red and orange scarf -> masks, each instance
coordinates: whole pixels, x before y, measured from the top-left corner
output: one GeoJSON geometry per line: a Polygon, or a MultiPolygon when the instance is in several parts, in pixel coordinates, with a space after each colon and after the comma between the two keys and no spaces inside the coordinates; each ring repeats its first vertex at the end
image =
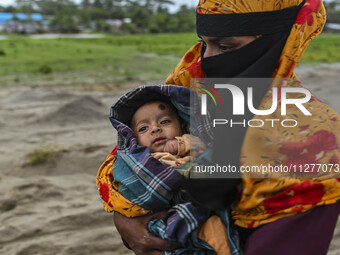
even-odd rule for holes
{"type": "MultiPolygon", "coordinates": [[[[340,115],[330,107],[313,96],[309,103],[303,105],[312,113],[312,116],[305,116],[295,108],[289,108],[286,118],[299,119],[299,127],[288,129],[281,126],[260,129],[248,128],[244,140],[241,152],[241,164],[250,166],[264,164],[274,165],[281,164],[339,164],[340,154],[339,148],[340,138],[340,115]]],[[[239,201],[233,204],[233,217],[237,225],[247,228],[254,228],[281,218],[299,213],[320,205],[334,204],[340,197],[340,179],[257,179],[252,179],[244,176],[239,201]]],[[[273,75],[274,78],[297,78],[293,71],[310,41],[322,31],[326,18],[324,6],[320,0],[306,0],[293,25],[273,75]]],[[[200,0],[196,11],[201,14],[211,14],[232,15],[236,13],[262,12],[279,10],[301,4],[303,0],[277,0],[273,1],[261,0],[257,1],[249,0],[200,0]]],[[[187,52],[173,72],[167,79],[166,83],[189,87],[191,78],[203,78],[204,74],[201,68],[201,43],[197,43],[187,52]]],[[[269,109],[272,103],[270,91],[272,91],[271,86],[258,108],[269,109]]],[[[271,84],[280,88],[284,86],[302,87],[299,82],[283,84],[271,84]]],[[[265,118],[283,119],[279,112],[275,112],[270,116],[265,118]]],[[[254,119],[263,119],[263,116],[254,116],[254,119]]]]}
{"type": "MultiPolygon", "coordinates": [[[[312,117],[304,115],[295,108],[288,108],[287,118],[294,115],[293,119],[299,119],[299,127],[288,130],[280,126],[261,129],[248,128],[244,140],[241,152],[241,165],[280,164],[300,164],[306,162],[324,164],[340,164],[340,116],[333,109],[313,96],[310,102],[303,105],[312,113],[312,117]]],[[[240,199],[233,204],[233,217],[237,225],[247,228],[254,228],[278,219],[306,211],[316,206],[331,204],[340,199],[340,179],[323,179],[319,178],[309,179],[252,179],[244,176],[240,199]]],[[[326,18],[324,6],[320,0],[306,0],[297,17],[293,26],[273,75],[274,78],[297,78],[293,71],[310,41],[322,31],[326,18]]],[[[219,0],[201,0],[198,5],[197,12],[203,14],[217,14],[230,15],[237,13],[264,12],[278,10],[301,4],[303,0],[219,0]]],[[[117,211],[128,217],[134,217],[149,212],[125,199],[119,192],[119,184],[114,181],[112,173],[112,168],[115,157],[113,151],[98,171],[97,180],[98,190],[104,202],[104,206],[107,211],[117,211]]],[[[168,78],[166,83],[181,86],[190,87],[190,78],[204,78],[200,59],[202,43],[197,43],[187,52],[173,72],[168,78]]],[[[260,108],[267,109],[271,107],[271,86],[261,102],[260,108]]],[[[283,84],[271,84],[280,88],[284,86],[301,86],[299,82],[283,84]]],[[[279,112],[275,112],[268,118],[283,119],[279,112]]],[[[263,116],[255,116],[256,119],[263,119],[263,116]]]]}

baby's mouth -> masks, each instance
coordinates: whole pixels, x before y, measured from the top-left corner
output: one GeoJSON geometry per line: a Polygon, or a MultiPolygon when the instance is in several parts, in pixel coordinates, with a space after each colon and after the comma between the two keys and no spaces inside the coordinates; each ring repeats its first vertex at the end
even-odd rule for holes
{"type": "Polygon", "coordinates": [[[160,137],[156,138],[153,142],[153,144],[157,145],[160,144],[165,143],[166,142],[166,138],[160,137]]]}

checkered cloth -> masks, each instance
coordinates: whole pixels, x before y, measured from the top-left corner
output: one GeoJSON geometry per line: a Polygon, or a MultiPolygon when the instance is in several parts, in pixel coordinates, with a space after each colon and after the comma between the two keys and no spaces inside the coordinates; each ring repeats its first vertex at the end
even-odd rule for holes
{"type": "MultiPolygon", "coordinates": [[[[179,204],[171,208],[164,219],[154,219],[149,222],[148,226],[151,233],[162,238],[163,239],[179,243],[183,246],[182,248],[170,251],[162,251],[163,255],[181,255],[185,254],[202,255],[211,255],[216,253],[209,244],[197,237],[198,227],[203,218],[196,217],[196,210],[200,210],[189,203],[179,203],[179,204]]],[[[220,211],[216,214],[219,216],[226,227],[230,252],[233,255],[240,255],[239,238],[238,233],[231,223],[227,211],[220,211]]]]}
{"type": "MultiPolygon", "coordinates": [[[[147,102],[157,100],[164,101],[168,101],[173,104],[178,111],[178,115],[185,121],[190,124],[191,131],[194,135],[199,136],[208,147],[211,146],[211,137],[207,134],[206,130],[208,126],[205,121],[190,121],[190,116],[196,116],[191,112],[190,99],[197,96],[195,92],[187,88],[183,87],[167,85],[155,85],[151,86],[142,86],[131,91],[122,97],[111,107],[110,118],[112,124],[118,133],[117,140],[117,153],[113,168],[114,180],[120,183],[119,188],[119,192],[127,199],[133,203],[153,212],[168,209],[168,215],[163,219],[152,220],[149,225],[150,231],[164,239],[176,242],[182,244],[185,248],[176,250],[171,252],[162,252],[165,254],[179,254],[208,255],[217,253],[205,242],[197,238],[197,230],[199,226],[207,220],[211,213],[195,206],[190,202],[184,200],[179,189],[185,177],[175,169],[163,164],[158,160],[152,157],[149,148],[145,146],[141,146],[137,144],[136,136],[129,126],[130,122],[135,111],[142,105],[147,102]]],[[[200,160],[199,156],[196,160],[200,160]]],[[[233,239],[230,243],[234,243],[233,239]]]]}
{"type": "MultiPolygon", "coordinates": [[[[118,132],[117,143],[117,157],[114,166],[114,177],[115,181],[120,182],[120,193],[128,200],[148,210],[160,210],[171,207],[170,203],[175,191],[177,191],[183,180],[183,176],[174,169],[168,166],[163,164],[151,156],[149,148],[137,144],[136,136],[129,126],[130,121],[134,113],[140,106],[149,101],[156,100],[164,100],[169,101],[177,108],[179,116],[188,123],[190,123],[190,97],[197,95],[189,88],[167,85],[155,85],[153,86],[142,86],[131,91],[122,97],[111,107],[110,118],[112,124],[118,132]]],[[[192,120],[190,127],[194,133],[197,132],[192,120]]],[[[202,142],[209,143],[207,141],[202,142]]]]}

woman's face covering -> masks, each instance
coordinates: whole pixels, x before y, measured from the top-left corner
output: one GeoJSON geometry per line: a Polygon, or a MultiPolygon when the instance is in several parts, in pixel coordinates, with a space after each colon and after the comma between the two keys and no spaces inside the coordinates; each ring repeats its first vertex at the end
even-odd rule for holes
{"type": "Polygon", "coordinates": [[[254,36],[215,37],[201,36],[204,43],[201,52],[201,66],[206,78],[263,78],[265,77],[270,78],[276,66],[287,38],[289,34],[289,30],[285,31],[266,35],[257,38],[254,36]]]}
{"type": "Polygon", "coordinates": [[[205,58],[218,55],[221,54],[231,52],[241,48],[242,47],[255,40],[257,38],[254,36],[246,36],[224,37],[216,37],[202,36],[198,36],[201,38],[205,45],[205,51],[203,57],[205,58]]]}

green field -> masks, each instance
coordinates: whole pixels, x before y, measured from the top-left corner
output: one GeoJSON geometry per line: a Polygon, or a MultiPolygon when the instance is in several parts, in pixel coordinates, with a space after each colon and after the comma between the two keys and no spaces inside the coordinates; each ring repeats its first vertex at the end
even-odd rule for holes
{"type": "MultiPolygon", "coordinates": [[[[187,34],[130,35],[122,36],[109,36],[98,39],[32,39],[22,36],[10,36],[8,40],[0,40],[0,79],[1,85],[42,85],[46,84],[63,85],[85,85],[89,84],[106,85],[115,85],[133,82],[145,82],[157,80],[164,80],[173,69],[181,57],[198,39],[194,33],[187,34]]],[[[309,47],[303,57],[302,64],[314,64],[320,62],[332,63],[340,61],[340,35],[325,34],[315,39],[309,47]]]]}
{"type": "Polygon", "coordinates": [[[313,40],[308,47],[301,60],[301,64],[316,64],[321,62],[325,63],[329,63],[340,62],[340,34],[321,34],[313,40]]]}

